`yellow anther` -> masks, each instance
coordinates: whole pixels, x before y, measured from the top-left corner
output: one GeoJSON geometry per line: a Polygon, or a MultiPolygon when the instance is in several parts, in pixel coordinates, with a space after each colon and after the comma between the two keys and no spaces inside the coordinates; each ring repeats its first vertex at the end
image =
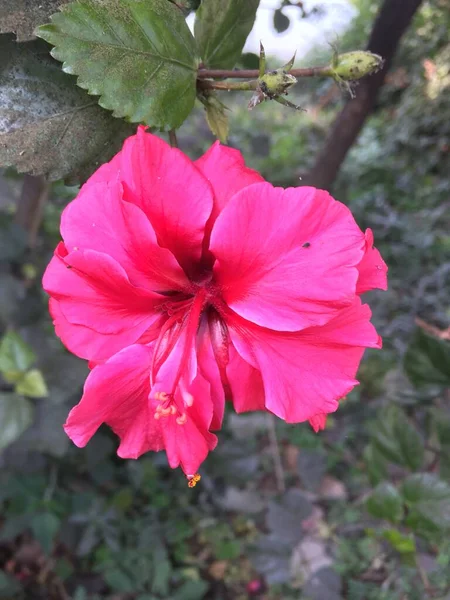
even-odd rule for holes
{"type": "Polygon", "coordinates": [[[161,416],[165,417],[171,414],[173,414],[171,408],[172,410],[172,407],[164,408],[161,407],[159,411],[158,412],[161,416]]]}
{"type": "Polygon", "coordinates": [[[191,488],[195,487],[200,480],[201,480],[201,476],[197,473],[191,476],[187,476],[188,478],[188,486],[191,488]]]}
{"type": "Polygon", "coordinates": [[[170,395],[165,392],[156,392],[154,395],[155,399],[160,402],[162,402],[167,401],[170,397],[170,395]]]}
{"type": "Polygon", "coordinates": [[[187,419],[187,415],[184,413],[176,419],[177,424],[182,425],[186,423],[187,419]]]}
{"type": "Polygon", "coordinates": [[[174,415],[178,412],[176,406],[172,404],[170,407],[170,411],[172,415],[174,415]]]}
{"type": "Polygon", "coordinates": [[[159,412],[155,412],[154,415],[154,419],[158,420],[159,418],[160,420],[161,414],[159,412]]]}

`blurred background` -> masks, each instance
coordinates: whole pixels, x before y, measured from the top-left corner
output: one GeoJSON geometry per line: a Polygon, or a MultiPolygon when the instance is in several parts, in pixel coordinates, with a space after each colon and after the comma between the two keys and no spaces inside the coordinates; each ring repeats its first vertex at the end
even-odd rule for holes
{"type": "MultiPolygon", "coordinates": [[[[249,113],[245,94],[230,92],[221,97],[230,109],[230,145],[241,149],[248,164],[275,185],[290,186],[304,182],[328,189],[351,208],[361,228],[372,227],[377,245],[389,267],[389,291],[370,293],[373,320],[384,341],[383,351],[367,351],[359,373],[360,385],[345,399],[323,433],[315,435],[307,424],[287,425],[261,414],[227,415],[217,449],[202,466],[202,482],[190,490],[180,472],[169,470],[163,454],[149,454],[134,462],[117,459],[115,435],[103,428],[83,450],[73,447],[61,428],[68,411],[79,399],[88,367],[65,351],[54,334],[41,285],[41,275],[59,238],[59,218],[64,207],[77,193],[78,187],[4,170],[0,177],[0,599],[61,600],[245,600],[252,597],[267,600],[450,600],[450,166],[450,8],[447,0],[344,0],[324,2],[261,0],[256,25],[249,37],[240,67],[256,68],[258,40],[263,39],[270,66],[279,67],[297,50],[297,66],[328,65],[334,43],[341,52],[367,47],[388,57],[394,55],[389,73],[362,80],[350,102],[333,82],[303,78],[292,92],[292,101],[307,109],[303,114],[267,101],[249,113]]],[[[200,104],[179,132],[180,147],[194,159],[213,142],[200,104]]]]}

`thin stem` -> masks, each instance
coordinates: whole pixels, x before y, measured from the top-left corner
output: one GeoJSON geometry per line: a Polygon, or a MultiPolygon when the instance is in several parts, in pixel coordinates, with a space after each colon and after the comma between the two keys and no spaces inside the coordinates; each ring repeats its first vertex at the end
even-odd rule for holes
{"type": "Polygon", "coordinates": [[[200,79],[198,82],[199,87],[203,89],[215,89],[219,90],[240,91],[252,91],[256,89],[257,85],[257,80],[242,82],[219,81],[215,81],[200,79]]]}
{"type": "Polygon", "coordinates": [[[267,424],[268,430],[271,449],[273,457],[276,478],[278,491],[283,494],[286,490],[285,481],[285,476],[281,458],[280,450],[277,438],[276,429],[275,418],[273,414],[267,413],[267,424]]]}
{"type": "MultiPolygon", "coordinates": [[[[226,70],[204,69],[199,69],[197,73],[197,79],[225,79],[227,78],[250,79],[258,78],[259,74],[259,70],[226,70]]],[[[317,77],[330,76],[330,66],[322,67],[299,68],[290,70],[289,74],[297,78],[308,77],[317,77]]]]}
{"type": "Polygon", "coordinates": [[[169,140],[171,147],[176,148],[178,148],[178,142],[175,129],[173,129],[169,131],[169,140]]]}

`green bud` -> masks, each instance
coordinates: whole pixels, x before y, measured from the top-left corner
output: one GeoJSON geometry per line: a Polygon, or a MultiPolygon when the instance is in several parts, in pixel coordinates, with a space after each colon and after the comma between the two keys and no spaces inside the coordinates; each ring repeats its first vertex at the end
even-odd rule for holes
{"type": "Polygon", "coordinates": [[[297,79],[282,69],[278,69],[264,74],[259,80],[258,84],[260,89],[267,98],[271,99],[283,94],[286,94],[288,89],[297,83],[297,79]]]}
{"type": "Polygon", "coordinates": [[[333,64],[329,67],[330,73],[333,77],[339,81],[355,81],[367,75],[375,73],[382,68],[384,62],[381,56],[367,51],[353,51],[334,56],[333,64]]]}

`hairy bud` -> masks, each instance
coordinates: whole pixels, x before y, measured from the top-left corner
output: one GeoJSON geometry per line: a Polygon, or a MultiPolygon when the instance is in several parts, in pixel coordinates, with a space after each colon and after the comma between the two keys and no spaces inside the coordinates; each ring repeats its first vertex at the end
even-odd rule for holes
{"type": "Polygon", "coordinates": [[[352,51],[335,56],[330,69],[335,77],[345,81],[355,81],[367,75],[375,73],[382,68],[384,62],[381,56],[367,51],[352,51]]]}

